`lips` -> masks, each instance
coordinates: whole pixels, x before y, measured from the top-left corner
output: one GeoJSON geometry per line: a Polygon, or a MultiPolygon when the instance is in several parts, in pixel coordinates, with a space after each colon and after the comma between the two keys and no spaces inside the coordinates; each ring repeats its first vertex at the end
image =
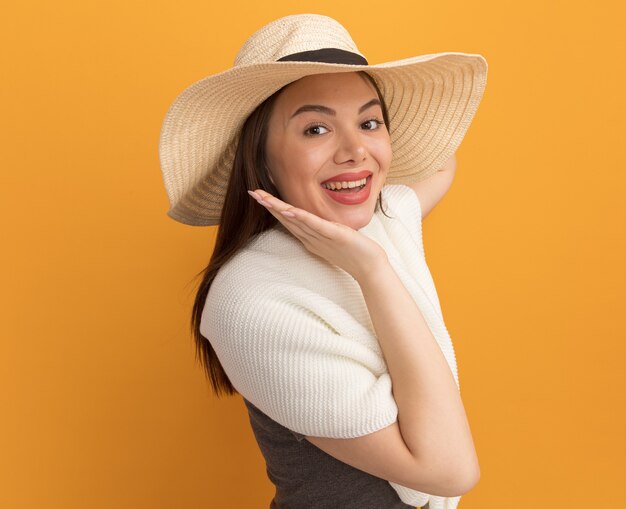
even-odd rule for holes
{"type": "Polygon", "coordinates": [[[370,171],[365,170],[360,172],[352,173],[342,173],[334,176],[320,183],[323,184],[330,182],[353,181],[360,180],[367,177],[373,173],[370,171]]]}
{"type": "Polygon", "coordinates": [[[366,179],[366,185],[361,189],[356,191],[353,189],[349,192],[334,191],[322,186],[323,191],[329,198],[338,203],[344,205],[359,205],[367,201],[369,198],[372,186],[372,176],[366,179]]]}

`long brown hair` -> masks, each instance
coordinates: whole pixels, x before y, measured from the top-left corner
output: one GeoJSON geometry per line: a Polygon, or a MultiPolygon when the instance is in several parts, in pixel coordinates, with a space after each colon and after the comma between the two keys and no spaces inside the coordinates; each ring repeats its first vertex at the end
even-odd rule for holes
{"type": "MultiPolygon", "coordinates": [[[[215,393],[218,397],[223,393],[227,395],[238,394],[225,372],[208,338],[201,334],[200,327],[203,308],[212,283],[220,268],[227,262],[256,235],[275,226],[278,221],[269,211],[259,207],[246,191],[261,188],[280,199],[280,194],[271,181],[267,172],[266,150],[267,128],[273,105],[276,99],[286,87],[283,87],[268,98],[253,111],[243,125],[235,154],[222,210],[214,249],[207,267],[197,274],[196,278],[201,277],[193,307],[191,321],[191,330],[196,346],[196,360],[199,359],[215,393]]],[[[379,88],[373,78],[361,70],[359,74],[373,84],[381,102],[384,122],[389,130],[388,112],[379,88]]],[[[386,215],[382,205],[381,193],[377,201],[377,207],[386,215]]]]}

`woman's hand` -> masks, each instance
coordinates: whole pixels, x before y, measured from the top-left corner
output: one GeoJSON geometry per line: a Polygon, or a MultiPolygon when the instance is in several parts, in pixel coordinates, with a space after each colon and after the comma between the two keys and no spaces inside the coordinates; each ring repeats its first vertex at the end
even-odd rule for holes
{"type": "Polygon", "coordinates": [[[297,238],[298,238],[309,251],[346,271],[358,281],[369,272],[376,269],[379,263],[387,261],[387,255],[383,248],[376,242],[346,225],[326,220],[305,210],[291,206],[263,190],[258,189],[253,192],[247,191],[297,238]]]}

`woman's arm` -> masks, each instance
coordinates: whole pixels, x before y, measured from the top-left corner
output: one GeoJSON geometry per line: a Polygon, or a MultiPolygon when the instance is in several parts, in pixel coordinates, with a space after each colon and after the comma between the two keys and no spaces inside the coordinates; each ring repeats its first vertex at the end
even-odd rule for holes
{"type": "Polygon", "coordinates": [[[481,474],[469,426],[459,392],[450,369],[418,307],[387,260],[383,259],[380,264],[358,279],[392,379],[394,398],[398,407],[398,421],[391,426],[365,436],[351,439],[337,439],[322,437],[305,437],[312,443],[337,459],[371,474],[421,492],[447,497],[461,496],[476,485],[481,474]]]}
{"type": "Polygon", "coordinates": [[[266,201],[260,202],[314,253],[351,274],[360,286],[392,381],[394,399],[398,408],[398,421],[375,432],[355,438],[306,437],[311,443],[343,462],[376,476],[421,492],[446,497],[462,495],[476,484],[480,474],[475,450],[461,398],[452,373],[418,306],[393,269],[383,248],[374,241],[344,225],[329,222],[304,210],[293,207],[261,190],[255,190],[266,201]],[[290,211],[294,217],[286,219],[280,211],[290,211]]]}
{"type": "Polygon", "coordinates": [[[441,200],[449,190],[451,186],[455,176],[457,164],[455,154],[453,154],[441,168],[436,173],[425,179],[415,183],[407,184],[408,187],[412,188],[418,197],[421,206],[422,216],[423,220],[441,200]]]}

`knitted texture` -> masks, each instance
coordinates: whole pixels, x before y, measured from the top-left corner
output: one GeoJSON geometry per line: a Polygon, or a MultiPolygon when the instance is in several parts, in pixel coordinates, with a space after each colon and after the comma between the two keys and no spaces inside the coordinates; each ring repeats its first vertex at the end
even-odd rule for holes
{"type": "MultiPolygon", "coordinates": [[[[213,346],[228,377],[239,393],[272,419],[293,431],[306,435],[336,438],[354,438],[380,430],[397,420],[398,409],[392,394],[392,382],[359,285],[353,277],[342,269],[311,253],[285,228],[280,225],[258,235],[221,268],[213,282],[204,307],[200,330],[213,346]]],[[[421,208],[415,191],[402,184],[384,185],[382,192],[384,206],[390,218],[377,211],[359,232],[376,241],[384,248],[392,266],[417,304],[446,359],[458,387],[459,383],[454,349],[443,318],[435,286],[424,256],[421,226],[421,208]]],[[[455,509],[461,497],[442,497],[427,494],[390,482],[404,503],[420,506],[429,503],[430,509],[455,509]]]]}

